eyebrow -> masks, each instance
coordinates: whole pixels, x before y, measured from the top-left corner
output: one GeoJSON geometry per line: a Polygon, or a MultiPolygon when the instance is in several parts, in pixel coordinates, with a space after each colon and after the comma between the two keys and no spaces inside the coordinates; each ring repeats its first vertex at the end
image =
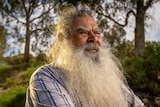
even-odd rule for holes
{"type": "Polygon", "coordinates": [[[101,29],[99,28],[96,28],[92,30],[96,31],[101,32],[101,29]]]}
{"type": "MultiPolygon", "coordinates": [[[[78,31],[82,30],[87,32],[91,31],[86,27],[84,26],[78,26],[78,28],[77,26],[75,30],[78,31]]],[[[98,32],[96,31],[101,32],[100,28],[96,28],[92,30],[94,31],[98,32]]]]}
{"type": "Polygon", "coordinates": [[[83,26],[79,26],[74,30],[78,31],[82,30],[85,31],[89,31],[89,29],[87,27],[83,26]]]}

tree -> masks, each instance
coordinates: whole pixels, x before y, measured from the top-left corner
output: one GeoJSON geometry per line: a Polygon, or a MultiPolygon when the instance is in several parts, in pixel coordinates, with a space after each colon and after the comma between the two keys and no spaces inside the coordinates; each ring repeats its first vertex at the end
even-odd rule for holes
{"type": "Polygon", "coordinates": [[[3,57],[4,51],[5,53],[6,43],[6,37],[5,39],[6,35],[5,37],[6,33],[6,32],[3,26],[0,26],[0,59],[4,58],[3,57]]]}
{"type": "Polygon", "coordinates": [[[78,2],[75,0],[65,0],[66,2],[71,3],[77,6],[79,1],[82,5],[87,4],[94,12],[95,10],[96,17],[97,17],[99,22],[101,23],[101,21],[106,22],[107,25],[104,25],[100,27],[108,29],[107,27],[109,27],[109,21],[107,21],[108,19],[120,26],[123,27],[127,26],[128,22],[128,20],[131,15],[135,17],[135,38],[134,42],[135,48],[135,55],[138,56],[143,54],[143,52],[145,44],[145,36],[144,32],[145,32],[146,19],[147,19],[149,15],[147,12],[147,10],[153,6],[153,4],[154,4],[160,1],[160,0],[112,0],[108,1],[104,0],[89,0],[83,1],[85,0],[79,0],[78,2]],[[104,26],[108,26],[106,27],[104,26]]]}
{"type": "Polygon", "coordinates": [[[106,2],[103,0],[97,5],[93,3],[89,4],[92,5],[94,4],[94,7],[92,8],[95,8],[97,13],[100,15],[104,16],[104,17],[109,19],[111,20],[118,25],[124,27],[128,24],[128,19],[132,13],[133,17],[134,16],[136,21],[135,22],[135,55],[137,56],[142,55],[144,49],[145,43],[145,34],[144,36],[145,28],[145,20],[148,14],[147,15],[147,11],[151,6],[152,8],[153,4],[159,2],[159,0],[126,0],[115,0],[108,2],[106,2]],[[124,19],[124,23],[122,25],[122,20],[119,21],[117,17],[121,15],[118,13],[126,14],[124,19]],[[104,5],[99,5],[103,3],[104,5]]]}
{"type": "MultiPolygon", "coordinates": [[[[100,13],[99,12],[98,10],[100,9],[105,10],[103,9],[105,8],[101,7],[101,3],[102,5],[104,1],[102,0],[78,0],[80,1],[74,0],[66,0],[62,1],[65,2],[69,4],[70,3],[76,6],[77,8],[80,4],[81,7],[81,5],[92,10],[92,13],[97,21],[99,26],[103,31],[103,35],[102,33],[104,41],[106,41],[110,43],[109,45],[115,49],[119,47],[117,46],[122,43],[121,42],[124,40],[124,36],[126,32],[125,31],[123,28],[123,27],[117,25],[117,23],[112,23],[112,26],[105,16],[104,15],[100,13]]],[[[63,4],[64,3],[60,4],[63,5],[63,4]]]]}
{"type": "Polygon", "coordinates": [[[36,0],[6,0],[2,0],[0,1],[1,13],[4,19],[6,19],[5,27],[8,29],[7,32],[9,36],[12,36],[12,38],[16,38],[17,41],[15,43],[19,42],[24,43],[25,41],[24,56],[24,60],[25,62],[29,62],[29,58],[30,50],[31,49],[35,51],[38,50],[38,45],[39,47],[39,51],[43,50],[41,48],[42,46],[45,47],[47,46],[49,42],[48,42],[47,38],[50,38],[47,31],[47,24],[50,24],[50,22],[54,21],[55,16],[54,11],[53,9],[57,6],[58,2],[51,0],[40,0],[42,1],[36,0]],[[34,40],[31,45],[31,38],[34,39],[34,40]],[[11,27],[12,25],[12,31],[10,31],[11,27]],[[14,22],[14,27],[13,25],[14,22]]]}

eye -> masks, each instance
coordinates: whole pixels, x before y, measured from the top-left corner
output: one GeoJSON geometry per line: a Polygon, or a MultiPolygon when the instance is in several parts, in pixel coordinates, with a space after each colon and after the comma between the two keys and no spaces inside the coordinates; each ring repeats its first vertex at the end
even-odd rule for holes
{"type": "Polygon", "coordinates": [[[88,34],[88,32],[87,31],[83,31],[83,30],[78,33],[83,34],[88,34]]]}
{"type": "Polygon", "coordinates": [[[99,29],[95,29],[94,32],[96,34],[101,34],[101,31],[99,29]]]}
{"type": "Polygon", "coordinates": [[[97,34],[100,34],[100,31],[96,31],[93,33],[97,34]]]}

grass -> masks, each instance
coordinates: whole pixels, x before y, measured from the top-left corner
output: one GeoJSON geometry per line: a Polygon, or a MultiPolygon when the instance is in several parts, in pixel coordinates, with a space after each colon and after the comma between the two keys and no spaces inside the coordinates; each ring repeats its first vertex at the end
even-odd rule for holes
{"type": "MultiPolygon", "coordinates": [[[[35,62],[31,64],[30,65],[26,70],[21,69],[22,66],[22,68],[25,67],[20,65],[21,67],[15,67],[18,68],[14,70],[14,72],[18,72],[18,74],[11,76],[5,79],[5,82],[3,84],[3,88],[4,88],[8,91],[6,91],[2,94],[0,96],[0,107],[24,107],[25,100],[25,96],[26,90],[27,89],[30,77],[35,70],[42,65],[44,64],[39,62],[35,62]]],[[[6,69],[4,69],[4,72],[2,69],[1,73],[2,75],[0,76],[4,76],[6,69]]],[[[10,71],[8,66],[7,72],[8,70],[10,71]]]]}
{"type": "Polygon", "coordinates": [[[24,107],[25,98],[25,94],[27,87],[26,86],[24,87],[19,87],[11,89],[0,96],[0,107],[24,107]]]}

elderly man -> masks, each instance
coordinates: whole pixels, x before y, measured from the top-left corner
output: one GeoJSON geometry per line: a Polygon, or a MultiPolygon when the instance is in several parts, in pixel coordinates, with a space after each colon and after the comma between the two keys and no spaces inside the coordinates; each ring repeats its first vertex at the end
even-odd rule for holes
{"type": "Polygon", "coordinates": [[[128,86],[122,71],[119,66],[118,60],[112,55],[107,47],[106,49],[104,44],[102,44],[101,32],[97,24],[93,18],[90,12],[86,10],[79,10],[73,7],[62,10],[60,16],[60,20],[56,27],[56,39],[55,43],[51,48],[49,52],[49,56],[51,63],[43,66],[36,70],[31,77],[29,85],[26,96],[26,101],[25,106],[28,107],[143,107],[144,105],[141,101],[133,92],[128,86]]]}

